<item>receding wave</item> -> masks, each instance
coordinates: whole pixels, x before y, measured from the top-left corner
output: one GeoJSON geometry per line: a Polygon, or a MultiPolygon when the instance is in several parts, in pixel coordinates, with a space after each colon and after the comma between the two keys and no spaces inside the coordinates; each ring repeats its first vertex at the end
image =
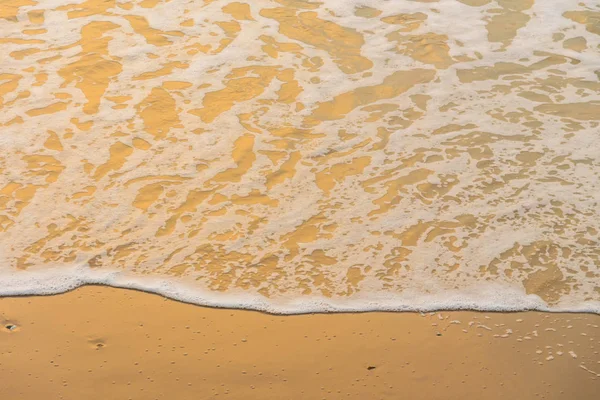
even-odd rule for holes
{"type": "Polygon", "coordinates": [[[158,294],[181,301],[205,306],[240,309],[249,309],[278,314],[298,314],[320,312],[406,311],[464,310],[501,311],[521,311],[525,310],[585,312],[600,313],[600,303],[574,304],[558,308],[549,308],[537,295],[528,295],[512,287],[488,283],[458,290],[437,291],[432,289],[428,294],[421,291],[407,290],[401,293],[363,292],[344,298],[331,298],[307,295],[280,299],[274,301],[259,294],[255,294],[240,290],[221,292],[202,290],[196,286],[182,280],[151,277],[130,276],[125,272],[93,270],[83,267],[74,267],[61,269],[1,276],[4,286],[0,288],[0,296],[52,295],[69,291],[84,285],[101,285],[138,290],[158,294]]]}
{"type": "Polygon", "coordinates": [[[553,0],[325,1],[286,0],[230,1],[141,0],[124,3],[109,0],[17,1],[0,4],[0,149],[0,295],[46,294],[61,292],[83,284],[105,284],[145,290],[204,305],[251,308],[277,312],[450,309],[600,311],[600,57],[600,7],[596,1],[553,0]]]}

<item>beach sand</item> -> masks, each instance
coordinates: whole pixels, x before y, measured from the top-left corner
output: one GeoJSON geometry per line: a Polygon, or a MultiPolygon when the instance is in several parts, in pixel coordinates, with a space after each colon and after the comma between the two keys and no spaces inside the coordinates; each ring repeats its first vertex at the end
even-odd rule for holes
{"type": "Polygon", "coordinates": [[[246,310],[215,309],[186,304],[143,292],[97,286],[86,286],[65,294],[42,297],[0,298],[0,396],[5,399],[287,399],[597,399],[600,392],[600,316],[590,314],[441,312],[424,314],[375,312],[348,314],[272,315],[246,310]]]}

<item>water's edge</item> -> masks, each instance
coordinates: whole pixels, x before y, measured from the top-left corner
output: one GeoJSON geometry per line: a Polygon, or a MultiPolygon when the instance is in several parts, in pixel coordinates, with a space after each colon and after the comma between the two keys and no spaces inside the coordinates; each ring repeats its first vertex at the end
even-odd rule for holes
{"type": "Polygon", "coordinates": [[[147,277],[135,277],[120,271],[101,271],[82,266],[67,268],[55,268],[43,271],[22,271],[16,274],[0,274],[0,297],[50,296],[66,293],[83,286],[95,285],[134,290],[158,295],[181,302],[205,307],[249,310],[281,315],[291,315],[323,313],[400,312],[467,311],[492,312],[512,312],[535,311],[558,313],[587,313],[600,314],[600,302],[590,301],[578,304],[547,305],[538,295],[527,294],[514,288],[490,283],[460,291],[442,291],[436,294],[414,293],[393,294],[389,293],[372,293],[368,296],[356,295],[346,297],[330,298],[322,296],[306,296],[283,299],[272,299],[243,292],[218,292],[202,290],[183,281],[169,280],[147,277]]]}

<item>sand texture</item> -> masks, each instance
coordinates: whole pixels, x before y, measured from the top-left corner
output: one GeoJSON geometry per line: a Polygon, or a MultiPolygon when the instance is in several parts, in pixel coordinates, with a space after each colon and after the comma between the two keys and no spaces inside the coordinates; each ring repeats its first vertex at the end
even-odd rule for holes
{"type": "Polygon", "coordinates": [[[250,311],[204,308],[136,291],[89,286],[62,295],[0,299],[0,316],[3,326],[0,336],[0,396],[4,399],[148,399],[546,399],[595,400],[600,392],[600,316],[591,314],[441,312],[432,314],[400,313],[320,314],[290,316],[279,316],[250,311]]]}

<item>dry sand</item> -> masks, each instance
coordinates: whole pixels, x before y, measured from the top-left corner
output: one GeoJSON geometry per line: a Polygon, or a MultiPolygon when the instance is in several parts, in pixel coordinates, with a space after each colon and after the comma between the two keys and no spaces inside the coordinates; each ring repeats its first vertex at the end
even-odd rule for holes
{"type": "Polygon", "coordinates": [[[374,313],[279,316],[244,310],[214,309],[185,304],[142,292],[89,285],[61,296],[0,298],[0,398],[7,399],[280,399],[569,399],[577,400],[598,399],[600,394],[600,316],[585,314],[445,312],[422,315],[417,313],[374,313]]]}

